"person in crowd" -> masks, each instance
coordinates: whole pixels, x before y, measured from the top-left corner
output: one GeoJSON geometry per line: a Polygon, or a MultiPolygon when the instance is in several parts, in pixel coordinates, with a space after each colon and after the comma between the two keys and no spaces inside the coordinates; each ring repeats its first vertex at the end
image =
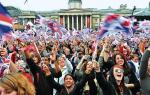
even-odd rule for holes
{"type": "Polygon", "coordinates": [[[149,87],[150,83],[150,46],[144,53],[141,59],[140,70],[139,75],[140,73],[140,79],[142,91],[143,91],[144,95],[150,95],[150,85],[149,87]]]}
{"type": "Polygon", "coordinates": [[[138,54],[132,54],[131,57],[131,59],[128,63],[131,68],[131,71],[132,69],[138,79],[139,81],[139,67],[140,65],[139,58],[138,54]]]}
{"type": "Polygon", "coordinates": [[[120,41],[119,49],[120,53],[122,53],[126,61],[128,61],[130,56],[129,56],[131,52],[131,50],[126,41],[122,41],[121,43],[120,41]]]}
{"type": "Polygon", "coordinates": [[[136,76],[134,72],[133,72],[129,66],[129,64],[127,64],[127,62],[124,56],[122,56],[124,55],[120,53],[115,55],[114,55],[113,59],[115,64],[121,66],[123,66],[124,72],[124,82],[126,85],[125,86],[131,90],[132,94],[137,95],[135,94],[140,92],[140,85],[139,81],[136,76]]]}
{"type": "Polygon", "coordinates": [[[101,66],[105,77],[107,77],[109,71],[114,64],[112,57],[110,55],[110,48],[108,43],[104,43],[103,46],[102,50],[99,57],[98,62],[99,62],[101,66]]]}
{"type": "Polygon", "coordinates": [[[34,53],[33,57],[32,57],[35,64],[39,66],[43,65],[41,63],[41,58],[39,54],[38,53],[34,53]]]}
{"type": "Polygon", "coordinates": [[[88,76],[91,72],[91,70],[87,69],[85,72],[84,76],[81,80],[80,82],[76,83],[74,76],[71,74],[66,74],[64,77],[64,84],[60,84],[54,81],[53,76],[52,78],[51,73],[49,69],[47,68],[49,67],[45,67],[44,71],[45,71],[47,76],[48,76],[49,81],[55,89],[59,92],[58,95],[80,95],[80,91],[83,87],[87,81],[88,80],[88,76]]]}
{"type": "Polygon", "coordinates": [[[98,63],[95,67],[96,75],[96,77],[101,88],[103,92],[103,95],[133,95],[129,92],[131,91],[125,86],[124,81],[124,71],[123,66],[115,65],[113,67],[110,72],[110,78],[109,76],[110,80],[109,81],[107,80],[106,79],[100,69],[100,67],[98,63]]]}
{"type": "Polygon", "coordinates": [[[25,76],[20,73],[9,73],[11,74],[7,74],[0,78],[0,95],[36,95],[35,88],[31,82],[29,82],[29,81],[25,76]]]}
{"type": "Polygon", "coordinates": [[[43,57],[43,60],[42,60],[44,64],[48,66],[49,67],[51,72],[55,78],[58,78],[62,76],[61,70],[60,69],[58,65],[59,64],[55,64],[55,68],[52,68],[50,61],[50,58],[49,58],[47,56],[43,57]]]}
{"type": "Polygon", "coordinates": [[[58,63],[55,64],[59,64],[58,65],[61,71],[62,75],[61,77],[57,78],[56,79],[57,82],[61,84],[63,84],[63,80],[65,75],[70,73],[71,75],[73,68],[73,67],[71,63],[66,57],[63,53],[62,56],[58,59],[58,63]]]}
{"type": "MultiPolygon", "coordinates": [[[[63,76],[56,78],[55,77],[55,81],[59,83],[60,84],[64,84],[64,81],[63,81],[66,74],[71,74],[73,70],[73,67],[71,63],[68,59],[67,57],[66,59],[66,57],[63,53],[58,59],[57,63],[55,63],[55,67],[58,68],[56,67],[57,65],[60,70],[62,75],[63,76]]],[[[54,92],[55,93],[57,94],[58,93],[55,89],[54,92]]]]}
{"type": "Polygon", "coordinates": [[[0,72],[0,77],[4,75],[5,74],[6,74],[10,72],[9,68],[9,64],[11,60],[11,58],[8,53],[6,46],[2,46],[1,48],[0,46],[0,69],[1,67],[0,72]]]}
{"type": "Polygon", "coordinates": [[[89,79],[85,85],[83,89],[82,91],[81,89],[82,95],[89,95],[87,94],[94,95],[101,95],[102,93],[102,92],[97,82],[95,74],[93,67],[93,65],[97,63],[95,60],[91,61],[90,61],[89,57],[91,56],[88,55],[84,55],[81,60],[79,64],[77,66],[74,74],[77,81],[80,81],[83,77],[85,70],[87,69],[91,70],[91,74],[89,75],[89,79]]]}
{"type": "Polygon", "coordinates": [[[143,54],[145,50],[146,44],[146,40],[145,39],[141,39],[141,40],[138,46],[139,50],[141,55],[143,55],[143,54]]]}
{"type": "MultiPolygon", "coordinates": [[[[37,59],[41,57],[38,57],[34,58],[33,53],[26,51],[25,53],[26,57],[26,61],[30,69],[34,79],[34,83],[36,90],[37,94],[36,92],[36,95],[53,95],[53,89],[50,85],[52,84],[49,84],[45,74],[43,71],[43,65],[45,64],[39,65],[40,61],[38,61],[42,59],[37,59]]],[[[34,55],[39,55],[35,53],[34,53],[34,55]]]]}
{"type": "Polygon", "coordinates": [[[118,46],[117,45],[113,45],[112,48],[112,56],[118,53],[119,53],[118,46]]]}

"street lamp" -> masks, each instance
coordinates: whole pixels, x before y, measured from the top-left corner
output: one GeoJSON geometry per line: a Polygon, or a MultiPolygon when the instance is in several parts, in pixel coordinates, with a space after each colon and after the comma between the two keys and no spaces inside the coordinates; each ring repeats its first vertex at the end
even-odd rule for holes
{"type": "Polygon", "coordinates": [[[131,15],[133,18],[133,14],[136,9],[136,6],[134,6],[132,11],[132,15],[131,15]]]}

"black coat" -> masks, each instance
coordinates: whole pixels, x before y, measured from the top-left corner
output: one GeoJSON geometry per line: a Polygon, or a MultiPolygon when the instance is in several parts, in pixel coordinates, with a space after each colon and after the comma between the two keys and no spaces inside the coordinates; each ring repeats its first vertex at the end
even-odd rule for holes
{"type": "Polygon", "coordinates": [[[84,86],[87,81],[87,75],[84,76],[84,77],[80,82],[76,83],[73,89],[69,94],[67,91],[67,90],[64,85],[60,85],[59,83],[55,82],[54,78],[50,75],[51,76],[48,76],[49,81],[52,85],[54,89],[55,88],[59,93],[58,95],[80,95],[80,91],[84,86]]]}
{"type": "Polygon", "coordinates": [[[28,65],[33,75],[34,79],[34,84],[36,91],[36,95],[53,95],[53,89],[51,85],[49,84],[45,74],[41,69],[40,67],[36,65],[32,59],[26,59],[28,65]]]}
{"type": "Polygon", "coordinates": [[[147,72],[148,68],[148,64],[150,63],[148,63],[150,56],[150,51],[148,50],[146,50],[142,57],[140,67],[140,73],[139,71],[141,82],[140,80],[141,84],[141,87],[145,95],[150,95],[150,76],[147,72]]]}
{"type": "Polygon", "coordinates": [[[103,73],[102,72],[98,72],[97,74],[96,72],[96,78],[98,82],[98,83],[101,88],[103,92],[103,95],[117,95],[115,91],[115,89],[112,84],[105,79],[103,73]]]}

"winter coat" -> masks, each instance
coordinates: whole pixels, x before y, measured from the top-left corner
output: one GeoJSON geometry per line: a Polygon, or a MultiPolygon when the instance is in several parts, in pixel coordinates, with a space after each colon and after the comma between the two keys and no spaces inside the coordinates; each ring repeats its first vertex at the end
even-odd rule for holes
{"type": "Polygon", "coordinates": [[[140,67],[140,73],[139,71],[141,82],[140,80],[141,84],[141,87],[144,93],[144,95],[150,95],[150,76],[147,71],[149,62],[148,63],[150,56],[150,51],[148,50],[146,50],[142,57],[140,67]]]}

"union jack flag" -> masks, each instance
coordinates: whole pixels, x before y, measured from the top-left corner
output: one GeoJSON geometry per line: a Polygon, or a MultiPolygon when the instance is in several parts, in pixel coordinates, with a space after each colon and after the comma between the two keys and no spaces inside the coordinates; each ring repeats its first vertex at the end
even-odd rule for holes
{"type": "Polygon", "coordinates": [[[13,30],[12,22],[13,20],[9,15],[9,14],[5,7],[0,3],[0,34],[1,36],[10,32],[13,30]]]}
{"type": "Polygon", "coordinates": [[[118,31],[116,30],[123,31],[121,32],[128,34],[126,35],[131,35],[133,32],[133,28],[131,23],[129,19],[126,18],[116,14],[111,14],[107,15],[102,26],[101,27],[100,32],[99,30],[98,38],[102,38],[111,31],[118,31]]]}

